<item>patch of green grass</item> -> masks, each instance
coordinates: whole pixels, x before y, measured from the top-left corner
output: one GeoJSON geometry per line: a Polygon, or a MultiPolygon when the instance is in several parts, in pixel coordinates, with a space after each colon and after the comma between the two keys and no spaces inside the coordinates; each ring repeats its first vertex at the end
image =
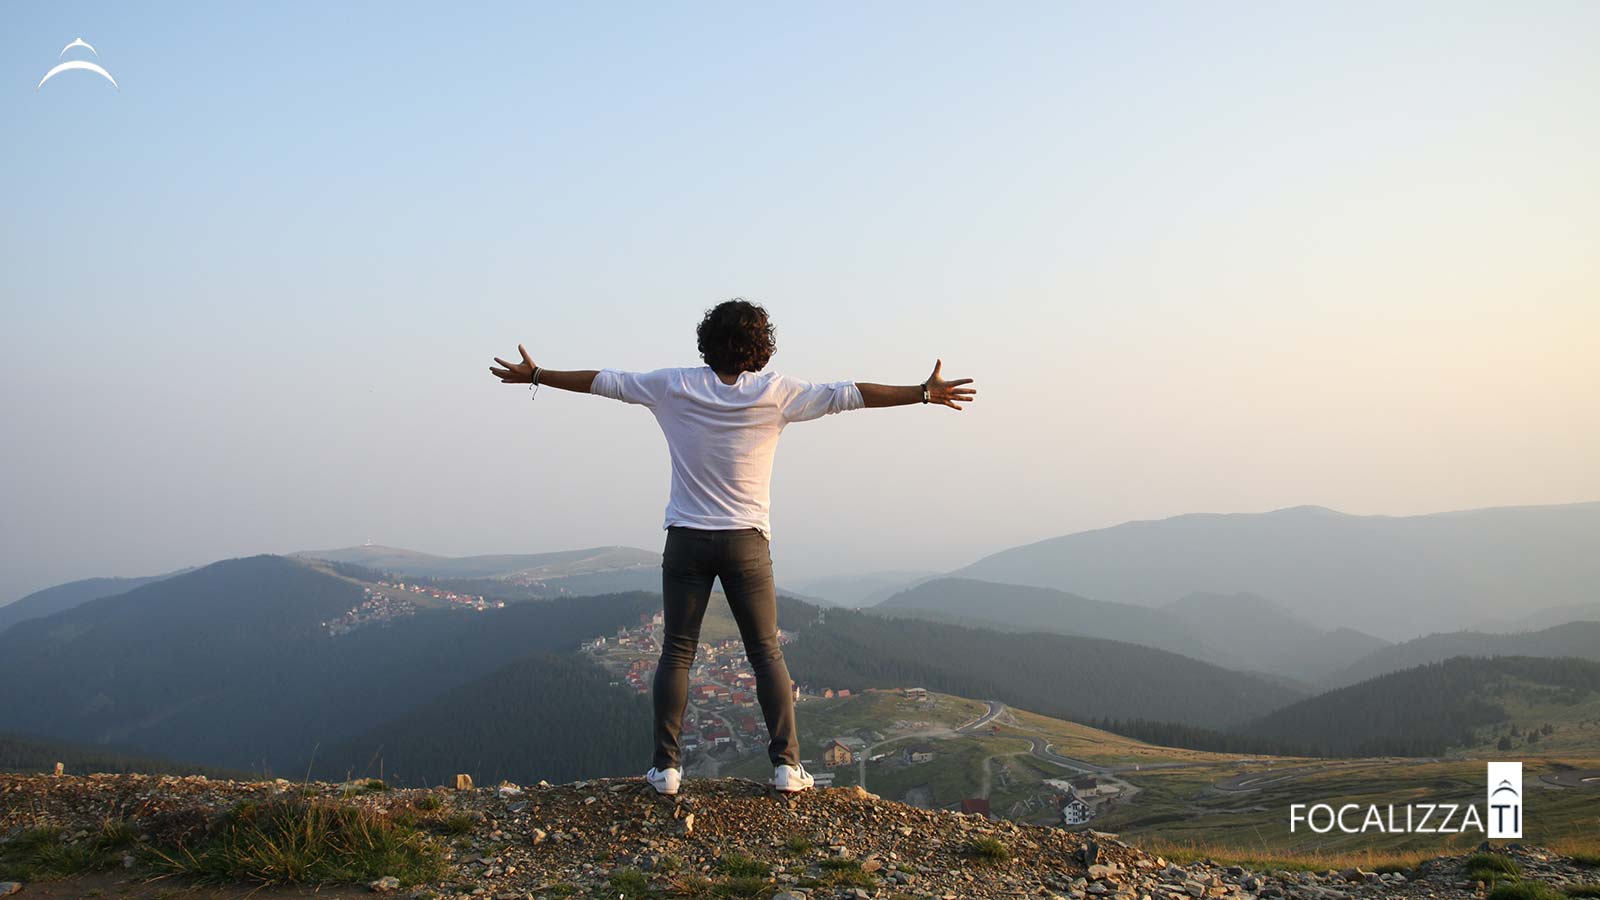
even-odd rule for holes
{"type": "Polygon", "coordinates": [[[717,864],[718,873],[734,878],[756,878],[765,879],[771,872],[771,867],[752,857],[740,854],[729,854],[722,857],[717,864]]]}
{"type": "Polygon", "coordinates": [[[654,871],[669,875],[684,869],[684,861],[678,856],[671,854],[660,856],[654,867],[654,871]]]}
{"type": "Polygon", "coordinates": [[[466,813],[456,813],[440,820],[439,827],[448,834],[455,835],[462,835],[470,832],[476,824],[476,817],[466,813]]]}
{"type": "Polygon", "coordinates": [[[712,888],[712,896],[729,900],[763,900],[776,891],[776,887],[766,881],[764,877],[745,876],[729,877],[714,884],[712,888]]]}
{"type": "Polygon", "coordinates": [[[1487,900],[1564,900],[1564,894],[1539,882],[1514,881],[1498,884],[1487,894],[1487,900]]]}
{"type": "Polygon", "coordinates": [[[1600,898],[1600,883],[1587,883],[1589,884],[1570,885],[1564,888],[1564,892],[1568,898],[1600,898]]]}
{"type": "Polygon", "coordinates": [[[240,804],[221,819],[216,828],[194,847],[154,848],[151,853],[153,868],[216,882],[247,881],[274,884],[297,883],[349,883],[369,881],[390,874],[407,886],[442,878],[446,868],[441,850],[416,828],[400,825],[378,811],[329,802],[284,796],[267,802],[240,804]]]}
{"type": "Polygon", "coordinates": [[[796,834],[790,836],[785,840],[784,845],[785,850],[791,854],[797,856],[803,855],[813,849],[814,845],[811,839],[803,835],[796,834]]]}
{"type": "Polygon", "coordinates": [[[416,809],[427,812],[437,811],[442,808],[443,803],[439,797],[435,795],[429,794],[418,798],[414,801],[413,805],[416,809]]]}
{"type": "Polygon", "coordinates": [[[13,839],[6,847],[8,852],[20,850],[32,850],[44,846],[58,843],[64,830],[58,826],[41,826],[27,829],[17,835],[13,839]]]}
{"type": "Polygon", "coordinates": [[[1469,856],[1464,862],[1463,866],[1466,875],[1469,879],[1490,882],[1514,880],[1521,874],[1521,866],[1507,856],[1498,853],[1480,852],[1469,856]]]}
{"type": "Polygon", "coordinates": [[[1581,852],[1572,854],[1568,857],[1574,864],[1583,867],[1595,868],[1600,867],[1600,853],[1594,853],[1581,852]]]}
{"type": "Polygon", "coordinates": [[[107,820],[95,836],[75,842],[66,842],[62,827],[49,826],[27,829],[0,848],[0,878],[28,881],[48,880],[107,869],[120,863],[121,853],[135,844],[138,836],[131,826],[119,820],[107,820]]]}
{"type": "Polygon", "coordinates": [[[823,871],[822,877],[816,880],[816,886],[834,886],[871,887],[877,884],[877,879],[870,873],[865,871],[860,860],[848,857],[831,857],[820,862],[819,866],[823,871]]]}
{"type": "Polygon", "coordinates": [[[389,790],[389,786],[381,779],[364,779],[366,780],[351,781],[342,786],[341,791],[342,796],[351,797],[371,793],[381,792],[389,790]]]}
{"type": "Polygon", "coordinates": [[[1000,862],[1010,859],[1011,854],[1007,846],[997,838],[990,836],[981,836],[972,840],[965,849],[966,855],[976,860],[993,863],[1000,862]]]}
{"type": "Polygon", "coordinates": [[[645,874],[636,868],[628,867],[615,870],[609,874],[608,879],[612,891],[620,898],[627,900],[637,900],[646,896],[649,891],[649,883],[645,874]]]}

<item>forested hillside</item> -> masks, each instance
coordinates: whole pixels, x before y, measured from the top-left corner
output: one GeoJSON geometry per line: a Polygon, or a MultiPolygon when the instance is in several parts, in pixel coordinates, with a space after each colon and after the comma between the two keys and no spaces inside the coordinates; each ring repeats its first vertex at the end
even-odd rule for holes
{"type": "Polygon", "coordinates": [[[144,585],[172,577],[172,573],[166,575],[127,578],[109,577],[83,579],[58,585],[34,592],[15,601],[0,607],[0,632],[4,632],[19,622],[39,618],[69,609],[90,601],[127,592],[144,585]]]}
{"type": "Polygon", "coordinates": [[[109,742],[138,752],[222,766],[282,772],[302,763],[312,749],[371,729],[449,690],[533,653],[568,651],[660,607],[658,595],[627,594],[522,603],[490,611],[429,610],[334,637],[320,624],[360,602],[361,586],[295,559],[265,556],[221,563],[21,625],[0,636],[0,701],[9,729],[85,743],[109,742]]]}
{"type": "Polygon", "coordinates": [[[522,785],[543,779],[556,783],[583,778],[640,774],[650,764],[652,715],[649,699],[610,684],[612,676],[584,656],[573,654],[539,654],[510,664],[456,688],[381,725],[318,752],[314,770],[329,778],[340,779],[354,775],[377,777],[401,786],[425,786],[444,783],[456,773],[470,773],[479,784],[491,784],[506,778],[522,785]]]}
{"type": "Polygon", "coordinates": [[[1005,633],[911,619],[889,619],[854,611],[828,609],[818,622],[818,608],[790,598],[780,598],[780,625],[803,631],[785,650],[792,676],[815,686],[853,689],[915,685],[967,697],[996,699],[1050,716],[1082,721],[1108,716],[1162,719],[1212,727],[1241,722],[1292,702],[1304,695],[1266,679],[1233,671],[1160,650],[1115,641],[1041,633],[1005,633]]]}
{"type": "Polygon", "coordinates": [[[1573,657],[1600,660],[1600,621],[1575,621],[1537,631],[1503,634],[1468,631],[1432,634],[1409,641],[1375,650],[1329,679],[1331,686],[1345,686],[1392,672],[1458,656],[1483,656],[1573,657]]]}
{"type": "Polygon", "coordinates": [[[1098,601],[1055,589],[943,576],[901,591],[870,610],[884,617],[907,617],[1005,631],[1040,631],[1136,643],[1242,671],[1265,672],[1308,683],[1318,683],[1330,673],[1385,645],[1385,641],[1348,629],[1320,629],[1267,599],[1251,594],[1192,593],[1160,608],[1098,601]]]}
{"type": "Polygon", "coordinates": [[[0,734],[0,772],[52,772],[56,763],[62,763],[66,774],[110,773],[135,772],[153,774],[202,774],[212,777],[237,778],[251,777],[251,773],[116,752],[108,748],[92,747],[62,741],[39,739],[10,734],[0,734]]]}
{"type": "Polygon", "coordinates": [[[1303,745],[1317,755],[1346,756],[1433,756],[1475,741],[1475,730],[1508,720],[1507,704],[1528,693],[1546,700],[1579,702],[1600,690],[1600,663],[1578,659],[1550,659],[1517,657],[1485,658],[1459,657],[1394,673],[1313,697],[1268,714],[1237,729],[1238,733],[1303,745]]]}

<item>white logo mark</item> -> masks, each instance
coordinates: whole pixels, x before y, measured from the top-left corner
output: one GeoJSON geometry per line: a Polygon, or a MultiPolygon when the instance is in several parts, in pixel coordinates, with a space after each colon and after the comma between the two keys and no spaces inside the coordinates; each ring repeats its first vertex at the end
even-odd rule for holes
{"type": "Polygon", "coordinates": [[[1522,762],[1487,762],[1488,811],[1488,838],[1521,838],[1523,813],[1522,780],[1522,762]]]}
{"type": "MultiPolygon", "coordinates": [[[[104,78],[120,91],[120,87],[110,73],[95,62],[79,59],[63,61],[51,69],[45,74],[36,87],[36,91],[54,76],[63,72],[73,70],[86,70],[99,75],[104,78]]],[[[64,47],[58,55],[58,59],[63,56],[69,50],[75,47],[82,47],[98,58],[98,54],[94,47],[80,37],[64,47]]]]}

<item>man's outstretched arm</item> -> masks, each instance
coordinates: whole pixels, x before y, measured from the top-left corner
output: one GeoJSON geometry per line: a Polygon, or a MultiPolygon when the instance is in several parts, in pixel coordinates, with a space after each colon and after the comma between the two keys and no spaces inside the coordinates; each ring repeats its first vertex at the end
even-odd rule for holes
{"type": "MultiPolygon", "coordinates": [[[[866,408],[877,408],[922,403],[924,385],[912,385],[896,386],[859,382],[855,383],[860,392],[866,408]]],[[[928,395],[927,402],[948,406],[959,411],[963,408],[956,404],[969,402],[975,398],[976,389],[961,386],[972,383],[973,379],[968,378],[945,381],[940,376],[942,361],[938,359],[926,384],[928,395]]]]}
{"type": "Polygon", "coordinates": [[[500,367],[490,367],[490,372],[504,383],[523,384],[531,383],[534,370],[538,368],[539,384],[574,392],[589,393],[599,370],[583,370],[561,371],[536,366],[523,346],[519,344],[518,349],[522,359],[522,363],[512,363],[499,358],[493,358],[500,367]]]}

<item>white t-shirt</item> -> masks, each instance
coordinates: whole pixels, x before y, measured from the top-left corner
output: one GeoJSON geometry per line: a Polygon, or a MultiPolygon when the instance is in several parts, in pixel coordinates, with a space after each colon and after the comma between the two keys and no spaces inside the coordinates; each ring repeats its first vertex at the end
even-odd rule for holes
{"type": "Polygon", "coordinates": [[[716,530],[756,527],[770,541],[770,484],[773,459],[781,431],[789,424],[865,406],[855,382],[811,383],[773,372],[742,372],[734,384],[724,384],[709,366],[662,369],[642,373],[602,369],[592,382],[591,393],[651,408],[669,445],[672,469],[671,491],[663,528],[675,525],[716,530]]]}

